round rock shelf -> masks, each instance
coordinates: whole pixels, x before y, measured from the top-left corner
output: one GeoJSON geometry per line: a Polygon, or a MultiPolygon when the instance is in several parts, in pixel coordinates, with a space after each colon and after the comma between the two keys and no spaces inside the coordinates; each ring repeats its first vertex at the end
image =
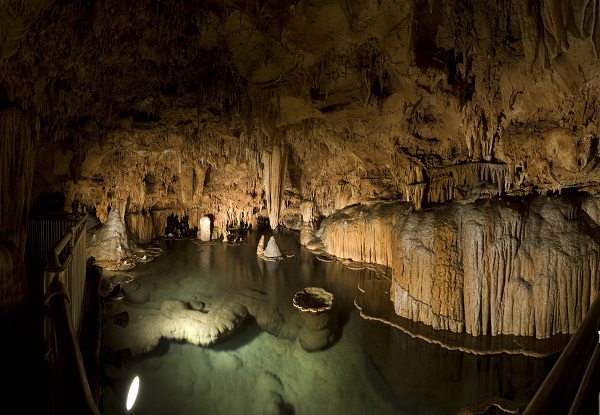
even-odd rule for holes
{"type": "Polygon", "coordinates": [[[295,293],[293,300],[293,306],[303,312],[307,312],[317,314],[330,310],[333,307],[334,295],[322,288],[316,287],[307,287],[295,293]]]}

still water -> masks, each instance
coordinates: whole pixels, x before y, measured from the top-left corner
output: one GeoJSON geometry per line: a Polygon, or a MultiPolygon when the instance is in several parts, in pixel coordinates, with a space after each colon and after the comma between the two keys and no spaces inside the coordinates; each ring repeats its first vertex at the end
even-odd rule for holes
{"type": "MultiPolygon", "coordinates": [[[[152,294],[146,304],[134,305],[122,300],[107,311],[112,314],[127,308],[137,308],[139,313],[159,309],[164,300],[173,300],[202,302],[209,313],[212,305],[228,294],[250,289],[264,292],[268,301],[280,309],[284,320],[272,334],[263,331],[251,317],[229,337],[212,346],[200,347],[183,342],[162,340],[154,350],[135,355],[129,369],[117,369],[111,365],[105,364],[106,374],[115,378],[140,377],[140,394],[131,414],[254,414],[283,413],[299,415],[328,414],[453,414],[485,397],[501,397],[516,401],[530,399],[551,367],[553,360],[509,355],[479,356],[446,349],[412,338],[398,330],[378,322],[363,319],[353,304],[359,281],[376,277],[370,270],[350,270],[340,262],[320,262],[314,254],[298,245],[295,232],[282,232],[275,235],[281,249],[295,251],[295,256],[272,264],[256,257],[256,248],[260,235],[255,232],[247,235],[248,243],[238,246],[216,245],[199,245],[189,240],[165,240],[160,243],[164,253],[151,262],[139,265],[127,273],[152,294]],[[334,312],[338,323],[336,341],[325,350],[307,353],[286,329],[286,321],[299,312],[291,306],[294,292],[309,286],[323,287],[335,295],[334,312]]],[[[126,347],[129,336],[136,336],[134,323],[125,329],[109,322],[104,331],[105,347],[126,347]]],[[[123,400],[109,388],[105,388],[102,405],[104,415],[125,413],[123,400]]]]}

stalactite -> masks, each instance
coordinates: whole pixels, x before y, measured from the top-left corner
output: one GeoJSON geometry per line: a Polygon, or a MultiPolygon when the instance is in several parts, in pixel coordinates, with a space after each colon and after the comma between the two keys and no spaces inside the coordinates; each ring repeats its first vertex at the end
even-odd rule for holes
{"type": "Polygon", "coordinates": [[[263,153],[264,169],[264,178],[265,194],[267,202],[267,208],[269,215],[270,224],[273,229],[278,226],[280,221],[283,184],[286,177],[287,165],[287,152],[280,143],[274,143],[270,152],[263,153]]]}
{"type": "Polygon", "coordinates": [[[150,243],[155,237],[154,231],[153,220],[152,215],[148,212],[143,212],[139,213],[129,213],[125,216],[127,227],[133,234],[137,239],[138,243],[143,244],[150,243]]]}

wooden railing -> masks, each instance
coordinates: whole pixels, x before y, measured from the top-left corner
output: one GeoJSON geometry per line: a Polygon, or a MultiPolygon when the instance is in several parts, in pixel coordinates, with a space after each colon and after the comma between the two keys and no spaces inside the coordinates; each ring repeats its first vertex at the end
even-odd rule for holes
{"type": "Polygon", "coordinates": [[[599,415],[600,385],[600,332],[600,295],[598,295],[578,329],[569,342],[552,369],[524,411],[523,415],[562,414],[576,415],[583,414],[599,415]]]}

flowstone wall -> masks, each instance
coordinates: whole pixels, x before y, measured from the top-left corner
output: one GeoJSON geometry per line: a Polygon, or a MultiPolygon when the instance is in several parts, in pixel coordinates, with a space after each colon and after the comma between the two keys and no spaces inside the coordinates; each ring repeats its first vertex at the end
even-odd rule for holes
{"type": "Polygon", "coordinates": [[[349,207],[325,220],[317,234],[321,236],[326,251],[337,256],[363,262],[376,262],[391,267],[390,298],[398,315],[440,329],[477,335],[509,334],[547,338],[558,333],[574,333],[599,291],[600,229],[583,208],[593,211],[596,203],[589,198],[539,197],[513,202],[491,199],[463,205],[458,203],[417,211],[406,204],[379,204],[349,207]]]}

